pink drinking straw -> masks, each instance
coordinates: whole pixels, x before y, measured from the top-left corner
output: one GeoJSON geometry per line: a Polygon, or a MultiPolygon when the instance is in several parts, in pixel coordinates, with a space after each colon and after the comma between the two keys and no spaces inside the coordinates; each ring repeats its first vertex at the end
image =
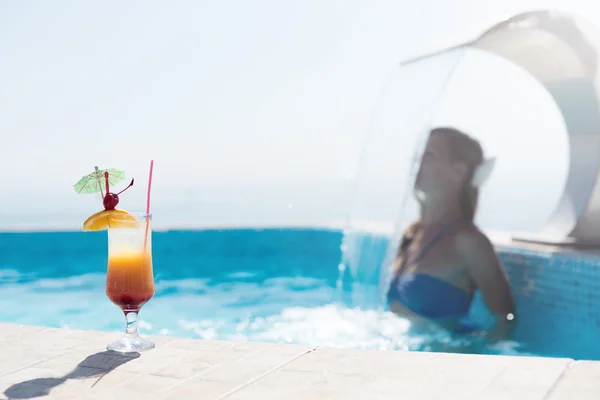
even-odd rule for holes
{"type": "Polygon", "coordinates": [[[150,210],[151,188],[152,181],[153,171],[154,160],[151,160],[150,165],[148,185],[147,195],[146,214],[146,224],[145,228],[144,247],[144,253],[146,250],[147,240],[148,236],[149,224],[150,210]]]}

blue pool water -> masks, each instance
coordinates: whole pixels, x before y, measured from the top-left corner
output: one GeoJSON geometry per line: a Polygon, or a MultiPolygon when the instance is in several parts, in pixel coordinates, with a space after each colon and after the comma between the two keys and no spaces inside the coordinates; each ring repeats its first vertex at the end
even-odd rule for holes
{"type": "MultiPolygon", "coordinates": [[[[508,341],[492,344],[483,341],[453,338],[442,332],[413,333],[408,322],[388,313],[342,305],[343,295],[336,290],[342,233],[335,231],[300,229],[239,230],[172,231],[154,233],[153,243],[156,295],[142,310],[140,317],[140,331],[147,334],[209,339],[219,339],[299,343],[338,347],[404,350],[453,351],[495,354],[513,354],[587,357],[580,354],[573,355],[569,347],[557,343],[537,347],[535,339],[525,342],[508,341]]],[[[116,331],[123,331],[124,325],[123,315],[104,295],[107,246],[106,233],[58,232],[54,233],[0,233],[0,321],[54,327],[116,331]]]]}

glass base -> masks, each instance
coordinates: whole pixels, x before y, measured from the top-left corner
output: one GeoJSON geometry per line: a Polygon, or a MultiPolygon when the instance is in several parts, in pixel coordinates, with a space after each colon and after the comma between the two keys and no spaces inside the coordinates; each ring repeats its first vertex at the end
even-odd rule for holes
{"type": "Polygon", "coordinates": [[[138,334],[126,334],[122,338],[107,345],[107,350],[123,353],[129,353],[140,352],[150,350],[154,348],[155,344],[151,341],[143,338],[138,334]]]}

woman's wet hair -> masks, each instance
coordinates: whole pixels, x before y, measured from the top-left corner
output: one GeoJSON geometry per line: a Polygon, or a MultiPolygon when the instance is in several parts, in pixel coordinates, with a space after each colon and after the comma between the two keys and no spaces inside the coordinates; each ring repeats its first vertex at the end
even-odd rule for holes
{"type": "MultiPolygon", "coordinates": [[[[443,135],[446,140],[452,162],[460,162],[466,164],[467,169],[460,194],[460,204],[464,218],[472,222],[474,218],[478,199],[478,189],[472,186],[473,177],[478,166],[482,164],[484,157],[482,148],[478,141],[470,137],[469,135],[454,128],[446,127],[440,127],[432,130],[429,135],[443,135]]],[[[398,251],[399,256],[408,246],[408,245],[416,233],[420,230],[421,224],[420,219],[413,223],[405,230],[402,242],[398,251]]]]}

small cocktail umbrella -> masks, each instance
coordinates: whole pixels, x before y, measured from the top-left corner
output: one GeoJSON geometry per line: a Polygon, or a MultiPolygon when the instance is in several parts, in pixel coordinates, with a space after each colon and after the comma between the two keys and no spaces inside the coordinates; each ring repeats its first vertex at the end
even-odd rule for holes
{"type": "Polygon", "coordinates": [[[103,194],[105,187],[104,183],[106,171],[108,174],[109,183],[112,187],[125,179],[125,173],[126,172],[114,169],[99,169],[96,165],[95,171],[81,178],[74,186],[76,193],[81,194],[90,194],[99,193],[103,194]]]}

